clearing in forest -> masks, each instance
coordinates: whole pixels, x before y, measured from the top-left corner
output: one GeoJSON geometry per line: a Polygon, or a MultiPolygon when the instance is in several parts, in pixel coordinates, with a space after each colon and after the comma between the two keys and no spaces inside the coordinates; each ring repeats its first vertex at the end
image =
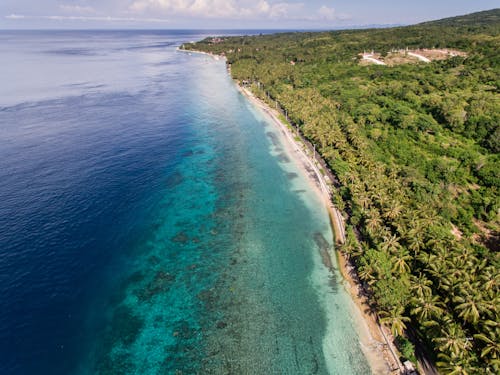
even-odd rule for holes
{"type": "Polygon", "coordinates": [[[392,66],[404,64],[421,62],[428,63],[437,60],[445,60],[457,56],[465,57],[466,53],[457,50],[449,49],[416,49],[412,50],[408,49],[394,49],[383,56],[382,54],[373,51],[360,53],[359,56],[361,57],[360,62],[361,65],[373,65],[371,64],[392,66]]]}

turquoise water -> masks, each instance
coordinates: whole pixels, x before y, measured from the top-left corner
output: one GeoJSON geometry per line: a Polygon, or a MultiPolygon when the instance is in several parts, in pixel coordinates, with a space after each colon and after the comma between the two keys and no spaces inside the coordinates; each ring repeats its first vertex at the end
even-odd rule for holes
{"type": "MultiPolygon", "coordinates": [[[[43,42],[65,52],[58,62],[68,60],[95,69],[96,75],[86,73],[85,83],[58,82],[60,96],[53,98],[40,88],[26,103],[5,94],[0,119],[11,148],[3,148],[4,160],[11,160],[7,183],[0,184],[5,213],[27,206],[23,217],[5,216],[0,240],[4,246],[2,272],[11,275],[22,266],[27,269],[2,290],[2,298],[23,304],[21,309],[2,316],[1,341],[13,340],[10,349],[2,344],[3,373],[26,373],[38,368],[38,373],[120,374],[370,374],[356,331],[351,303],[338,272],[332,273],[322,263],[321,252],[333,246],[328,214],[322,202],[286,148],[281,131],[239,93],[226,72],[224,62],[174,50],[183,41],[201,37],[197,34],[181,35],[120,32],[91,39],[85,34],[45,36],[43,42]],[[31,232],[29,241],[8,242],[17,227],[19,237],[31,232]],[[24,187],[36,169],[42,171],[35,179],[41,186],[24,187]],[[7,259],[16,252],[27,258],[23,265],[7,259]],[[33,289],[34,299],[26,299],[20,288],[33,289]],[[30,149],[21,166],[16,166],[17,158],[30,149]],[[26,202],[26,196],[33,196],[33,189],[42,198],[26,202]],[[118,59],[125,49],[128,60],[117,65],[118,59]],[[85,51],[75,47],[75,40],[85,46],[85,51]],[[51,168],[35,168],[40,161],[51,168]],[[30,272],[29,262],[38,264],[30,272]],[[103,67],[113,74],[103,75],[103,67]],[[25,164],[34,166],[24,172],[25,164]]],[[[36,80],[34,87],[46,85],[36,80]]]]}

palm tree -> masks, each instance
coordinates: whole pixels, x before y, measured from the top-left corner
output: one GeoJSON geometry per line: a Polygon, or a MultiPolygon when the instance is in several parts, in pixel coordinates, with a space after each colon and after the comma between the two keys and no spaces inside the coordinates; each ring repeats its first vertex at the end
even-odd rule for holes
{"type": "Polygon", "coordinates": [[[354,233],[352,229],[352,227],[347,227],[346,230],[346,239],[344,243],[340,245],[340,251],[351,256],[356,257],[360,256],[363,252],[363,250],[357,241],[354,233]]]}
{"type": "Polygon", "coordinates": [[[371,233],[376,233],[383,223],[379,213],[378,210],[374,209],[369,209],[367,217],[365,221],[367,230],[371,233]]]}
{"type": "Polygon", "coordinates": [[[467,375],[478,374],[477,370],[470,365],[469,360],[463,357],[450,356],[443,353],[439,353],[437,357],[441,360],[436,363],[439,369],[443,371],[449,375],[467,375]]]}
{"type": "Polygon", "coordinates": [[[373,197],[374,201],[378,203],[378,206],[383,207],[384,207],[388,199],[387,193],[385,192],[383,188],[379,186],[379,188],[373,193],[373,197]]]}
{"type": "Polygon", "coordinates": [[[380,314],[382,317],[380,320],[380,322],[390,327],[392,333],[395,337],[402,336],[406,328],[405,322],[409,322],[411,319],[407,317],[403,316],[403,312],[404,308],[400,306],[390,310],[389,312],[381,311],[380,314]]]}
{"type": "Polygon", "coordinates": [[[425,296],[429,295],[432,293],[431,284],[432,286],[432,281],[428,279],[425,275],[420,272],[418,276],[411,275],[411,290],[415,293],[417,297],[422,298],[425,296]]]}
{"type": "Polygon", "coordinates": [[[383,241],[381,245],[380,244],[381,249],[387,252],[392,253],[396,253],[399,248],[401,247],[398,236],[394,235],[388,235],[383,237],[383,241]]]}
{"type": "Polygon", "coordinates": [[[383,216],[387,218],[388,219],[393,220],[397,218],[401,215],[403,209],[403,205],[398,201],[393,199],[390,203],[386,208],[383,216]]]}
{"type": "Polygon", "coordinates": [[[391,259],[392,264],[393,262],[393,267],[392,271],[401,274],[408,273],[410,272],[410,268],[408,264],[412,259],[412,257],[408,254],[406,250],[402,249],[400,249],[391,259]]]}
{"type": "Polygon", "coordinates": [[[470,341],[465,337],[465,333],[459,325],[448,318],[444,323],[440,330],[440,334],[432,340],[437,344],[439,350],[444,353],[449,353],[451,357],[459,357],[463,355],[471,346],[470,341]]]}
{"type": "Polygon", "coordinates": [[[440,221],[440,217],[439,216],[435,210],[432,204],[431,203],[423,213],[422,217],[420,218],[419,223],[423,228],[426,228],[440,221]]]}
{"type": "Polygon", "coordinates": [[[482,348],[481,355],[482,358],[487,357],[496,360],[500,359],[500,331],[497,327],[497,329],[491,332],[491,336],[487,336],[486,334],[482,333],[478,334],[474,334],[474,338],[479,340],[484,343],[484,347],[482,348]]]}
{"type": "Polygon", "coordinates": [[[422,228],[417,224],[409,230],[405,239],[408,245],[408,248],[412,251],[414,255],[414,259],[417,259],[420,250],[424,248],[425,244],[424,236],[422,228]]]}
{"type": "Polygon", "coordinates": [[[483,269],[479,277],[479,278],[483,284],[482,287],[486,293],[494,295],[496,290],[497,292],[499,287],[500,281],[500,272],[493,266],[488,266],[483,269]]]}
{"type": "Polygon", "coordinates": [[[458,245],[460,244],[455,244],[453,248],[453,254],[454,256],[452,261],[455,266],[455,268],[464,270],[468,270],[469,274],[474,275],[477,273],[478,268],[483,268],[487,261],[485,258],[481,263],[471,252],[471,249],[464,246],[458,245]]]}
{"type": "Polygon", "coordinates": [[[373,285],[377,280],[375,276],[378,272],[377,273],[377,269],[374,264],[366,264],[368,265],[360,266],[358,274],[361,279],[361,280],[366,281],[369,285],[373,285]]]}
{"type": "Polygon", "coordinates": [[[480,316],[480,307],[478,303],[478,299],[480,299],[476,291],[471,293],[464,296],[455,296],[453,299],[454,302],[459,304],[455,306],[455,309],[459,311],[458,316],[462,318],[466,322],[477,324],[479,320],[480,316]]]}
{"type": "Polygon", "coordinates": [[[439,296],[435,296],[428,294],[421,297],[416,297],[412,298],[412,303],[416,306],[411,311],[412,314],[416,315],[420,322],[431,320],[433,317],[437,317],[443,314],[445,306],[440,300],[439,296]]]}
{"type": "Polygon", "coordinates": [[[368,209],[370,206],[372,202],[370,198],[366,192],[359,192],[356,200],[359,205],[364,209],[368,209]]]}
{"type": "Polygon", "coordinates": [[[422,252],[417,255],[417,260],[422,264],[423,264],[426,271],[429,272],[430,268],[430,266],[433,262],[436,257],[436,256],[430,253],[426,252],[422,252]]]}
{"type": "MultiPolygon", "coordinates": [[[[383,238],[388,237],[390,237],[392,233],[389,227],[385,226],[382,226],[378,231],[378,232],[376,235],[377,241],[383,241],[383,238]]],[[[375,237],[375,234],[374,235],[375,237]]]]}

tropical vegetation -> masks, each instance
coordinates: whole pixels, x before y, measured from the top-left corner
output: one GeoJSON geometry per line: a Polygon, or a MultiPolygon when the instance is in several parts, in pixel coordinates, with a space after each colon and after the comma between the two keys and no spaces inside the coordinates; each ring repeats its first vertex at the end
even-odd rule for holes
{"type": "Polygon", "coordinates": [[[402,352],[410,352],[406,337],[415,343],[422,343],[431,350],[438,367],[445,374],[500,374],[499,212],[500,208],[500,9],[406,27],[380,29],[227,37],[215,41],[211,38],[182,47],[225,55],[235,80],[248,82],[256,96],[285,110],[287,117],[316,148],[336,177],[333,202],[347,217],[346,240],[341,249],[353,262],[383,323],[405,344],[402,352]],[[454,48],[467,54],[439,61],[391,66],[359,65],[359,54],[366,50],[374,50],[384,55],[395,48],[454,48]]]}

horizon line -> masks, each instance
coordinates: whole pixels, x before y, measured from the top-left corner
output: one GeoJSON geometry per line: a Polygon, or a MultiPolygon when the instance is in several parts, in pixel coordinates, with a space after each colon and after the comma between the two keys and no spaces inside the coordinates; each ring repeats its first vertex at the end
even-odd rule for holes
{"type": "Polygon", "coordinates": [[[118,28],[0,28],[0,32],[5,31],[142,31],[220,31],[248,31],[246,30],[257,31],[261,30],[264,31],[274,30],[281,31],[317,31],[340,30],[344,30],[364,28],[386,28],[408,26],[415,25],[417,24],[406,24],[397,23],[393,24],[373,24],[351,25],[333,27],[305,28],[280,28],[268,27],[230,28],[226,27],[216,28],[162,28],[140,27],[118,28]]]}

